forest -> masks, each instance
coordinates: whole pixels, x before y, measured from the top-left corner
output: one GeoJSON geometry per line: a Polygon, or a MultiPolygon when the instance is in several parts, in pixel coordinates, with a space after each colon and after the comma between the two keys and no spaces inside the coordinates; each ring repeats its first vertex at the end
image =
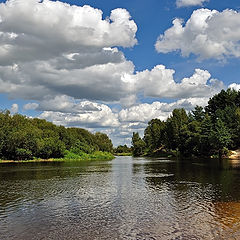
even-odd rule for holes
{"type": "Polygon", "coordinates": [[[214,157],[221,158],[227,156],[231,150],[234,150],[240,147],[240,91],[236,91],[232,89],[223,90],[208,100],[208,105],[204,108],[197,105],[193,111],[187,113],[183,108],[173,110],[171,116],[169,116],[165,122],[158,119],[153,119],[147,123],[148,125],[145,130],[143,138],[141,138],[137,132],[134,132],[132,138],[132,147],[134,156],[151,156],[164,154],[171,154],[183,157],[214,157]]]}
{"type": "Polygon", "coordinates": [[[17,160],[24,160],[37,158],[44,159],[54,158],[77,159],[112,159],[113,146],[112,142],[106,134],[98,132],[94,134],[84,129],[78,128],[66,128],[62,126],[57,126],[52,123],[42,119],[34,118],[29,118],[19,114],[11,115],[9,111],[8,110],[0,112],[0,159],[17,160]]]}

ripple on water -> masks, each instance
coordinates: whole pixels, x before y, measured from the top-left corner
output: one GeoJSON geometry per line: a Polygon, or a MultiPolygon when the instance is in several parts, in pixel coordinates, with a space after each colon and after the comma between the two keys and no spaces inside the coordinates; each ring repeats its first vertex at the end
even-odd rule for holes
{"type": "Polygon", "coordinates": [[[6,175],[0,186],[0,236],[5,240],[43,240],[47,239],[56,240],[76,240],[126,239],[189,240],[193,239],[203,240],[240,239],[240,197],[231,185],[238,186],[240,182],[236,171],[230,176],[230,171],[202,168],[189,164],[183,165],[173,161],[144,159],[136,159],[120,157],[108,163],[91,163],[83,165],[78,163],[55,166],[48,165],[46,170],[46,166],[38,165],[25,170],[15,171],[15,175],[6,175]],[[224,185],[223,177],[228,176],[228,185],[224,185]],[[231,196],[232,201],[226,201],[225,196],[231,196]]]}

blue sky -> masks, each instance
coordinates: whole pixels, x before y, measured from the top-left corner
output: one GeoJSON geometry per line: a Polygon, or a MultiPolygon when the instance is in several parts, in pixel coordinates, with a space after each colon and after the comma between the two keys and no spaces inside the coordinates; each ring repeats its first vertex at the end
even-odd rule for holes
{"type": "Polygon", "coordinates": [[[223,88],[232,87],[238,90],[240,86],[240,12],[240,5],[237,1],[197,0],[137,0],[125,1],[88,0],[62,1],[58,2],[30,0],[0,1],[0,93],[1,109],[11,109],[12,113],[20,113],[29,116],[44,118],[57,124],[87,128],[91,131],[102,131],[109,134],[115,144],[130,143],[132,131],[138,131],[142,134],[147,122],[153,118],[166,119],[175,107],[184,107],[190,111],[196,104],[204,106],[207,100],[223,88]]]}

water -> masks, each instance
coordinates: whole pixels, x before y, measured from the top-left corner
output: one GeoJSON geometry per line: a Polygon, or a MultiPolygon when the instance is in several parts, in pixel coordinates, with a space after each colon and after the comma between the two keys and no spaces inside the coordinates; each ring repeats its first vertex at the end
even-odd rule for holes
{"type": "Polygon", "coordinates": [[[0,164],[0,240],[7,240],[56,240],[133,239],[146,240],[150,239],[171,240],[183,240],[240,239],[240,161],[196,161],[192,163],[188,161],[181,162],[165,159],[155,159],[124,157],[118,157],[112,161],[106,162],[90,162],[6,164],[0,164]]]}

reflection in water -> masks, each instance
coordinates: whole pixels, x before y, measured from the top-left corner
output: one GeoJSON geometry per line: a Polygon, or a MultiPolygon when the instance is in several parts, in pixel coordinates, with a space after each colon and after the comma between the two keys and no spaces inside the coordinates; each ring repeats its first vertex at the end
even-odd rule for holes
{"type": "Polygon", "coordinates": [[[75,240],[104,239],[154,239],[173,240],[182,239],[187,240],[200,239],[240,239],[240,193],[238,189],[240,185],[240,163],[235,161],[196,161],[192,163],[188,161],[178,161],[162,159],[118,157],[112,161],[106,162],[38,163],[9,165],[5,164],[0,165],[0,236],[5,240],[71,239],[75,240]]]}
{"type": "Polygon", "coordinates": [[[235,236],[235,239],[239,239],[240,237],[239,230],[240,232],[240,203],[238,202],[217,202],[215,203],[214,204],[214,208],[216,216],[216,221],[218,221],[221,225],[222,230],[223,234],[223,238],[224,236],[226,240],[227,239],[229,238],[229,233],[227,236],[226,232],[230,232],[232,236],[235,236]]]}

